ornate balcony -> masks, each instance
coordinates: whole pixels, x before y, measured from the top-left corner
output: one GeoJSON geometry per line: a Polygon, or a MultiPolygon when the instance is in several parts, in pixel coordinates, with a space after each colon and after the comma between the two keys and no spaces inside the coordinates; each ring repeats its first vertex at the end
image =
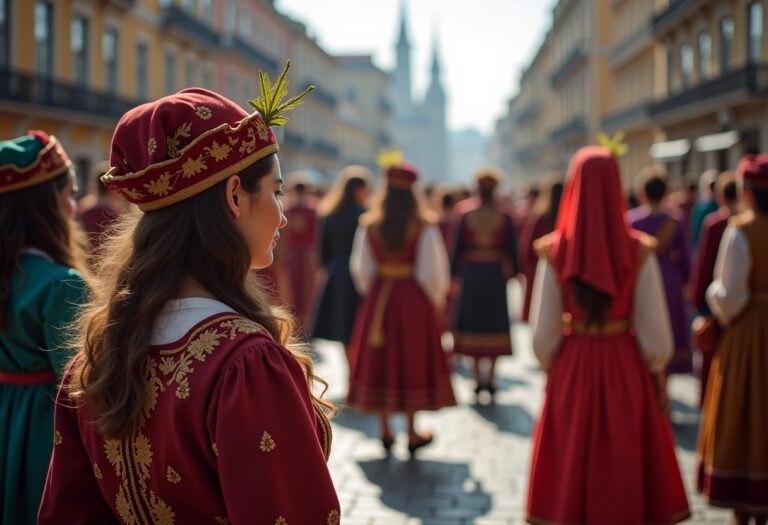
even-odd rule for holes
{"type": "Polygon", "coordinates": [[[550,80],[552,87],[557,88],[568,76],[582,65],[586,63],[588,56],[587,52],[584,46],[579,43],[571,52],[568,56],[555,70],[550,76],[550,80]]]}
{"type": "Polygon", "coordinates": [[[233,35],[230,37],[225,37],[221,39],[222,47],[233,51],[239,54],[248,60],[252,61],[260,68],[266,71],[271,75],[276,74],[278,66],[277,61],[268,56],[255,46],[241,38],[239,35],[233,35]]]}
{"type": "Polygon", "coordinates": [[[653,30],[656,35],[660,36],[665,34],[674,28],[679,26],[682,22],[691,16],[708,3],[708,0],[671,0],[667,8],[653,16],[652,21],[653,30]]]}
{"type": "Polygon", "coordinates": [[[219,34],[210,26],[202,22],[201,20],[175,5],[171,5],[162,9],[161,24],[163,30],[167,31],[187,41],[199,43],[214,50],[218,50],[220,46],[220,41],[219,34]]]}
{"type": "Polygon", "coordinates": [[[602,127],[608,131],[612,131],[630,128],[635,125],[644,123],[648,121],[650,112],[650,103],[644,102],[621,110],[613,113],[602,119],[602,127]]]}
{"type": "Polygon", "coordinates": [[[586,133],[587,129],[586,123],[583,117],[577,117],[558,129],[553,131],[550,135],[551,141],[567,141],[573,138],[577,138],[581,135],[586,133]]]}

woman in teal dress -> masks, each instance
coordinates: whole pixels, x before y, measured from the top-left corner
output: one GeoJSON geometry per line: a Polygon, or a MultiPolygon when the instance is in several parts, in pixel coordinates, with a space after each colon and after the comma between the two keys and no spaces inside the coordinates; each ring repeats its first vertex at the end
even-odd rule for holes
{"type": "Polygon", "coordinates": [[[56,385],[71,355],[66,346],[70,324],[86,292],[84,259],[78,235],[71,225],[75,203],[76,184],[70,161],[55,137],[31,130],[26,136],[0,142],[0,321],[0,472],[0,525],[23,525],[35,523],[54,440],[53,419],[56,385]]]}

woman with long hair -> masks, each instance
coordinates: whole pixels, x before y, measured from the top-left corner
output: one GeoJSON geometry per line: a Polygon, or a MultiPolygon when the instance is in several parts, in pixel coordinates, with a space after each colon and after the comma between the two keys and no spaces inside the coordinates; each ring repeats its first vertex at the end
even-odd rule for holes
{"type": "Polygon", "coordinates": [[[421,410],[434,410],[455,404],[447,359],[441,344],[439,315],[449,283],[449,271],[446,250],[431,213],[426,208],[413,186],[418,176],[416,167],[402,161],[384,170],[385,186],[378,200],[367,214],[363,215],[355,237],[350,265],[355,284],[364,298],[354,328],[350,345],[350,384],[347,403],[355,409],[377,413],[380,421],[382,445],[388,453],[395,441],[388,417],[393,413],[406,413],[408,445],[411,456],[418,449],[432,442],[432,435],[418,433],[415,427],[415,413],[421,410]]]}
{"type": "Polygon", "coordinates": [[[354,285],[350,271],[350,260],[355,233],[360,216],[364,213],[372,177],[370,172],[366,167],[353,165],[342,170],[337,181],[323,200],[318,204],[318,214],[323,217],[320,250],[320,261],[324,274],[324,283],[316,305],[312,337],[341,342],[347,348],[351,335],[360,297],[354,285]]]}
{"type": "Polygon", "coordinates": [[[80,320],[80,352],[67,373],[58,400],[55,424],[55,446],[40,513],[40,523],[339,523],[339,504],[327,467],[331,435],[326,413],[332,407],[312,392],[318,380],[306,350],[294,345],[291,317],[271,305],[252,270],[269,266],[284,220],[280,198],[283,183],[277,157],[278,145],[270,125],[286,121],[278,114],[284,106],[271,96],[283,90],[285,70],[273,90],[251,103],[259,110],[248,115],[228,98],[201,88],[191,88],[130,110],[117,125],[111,146],[110,170],[102,180],[141,209],[122,218],[116,234],[105,246],[95,296],[80,320]]]}
{"type": "Polygon", "coordinates": [[[633,525],[677,523],[690,516],[676,457],[670,425],[666,416],[665,366],[672,354],[673,343],[669,320],[662,308],[664,295],[659,266],[653,251],[653,239],[627,227],[617,159],[604,147],[586,147],[578,151],[572,160],[555,231],[537,242],[540,258],[535,278],[531,312],[534,353],[548,374],[544,406],[535,429],[526,518],[531,524],[610,523],[633,525]]]}
{"type": "Polygon", "coordinates": [[[35,524],[53,444],[54,399],[57,384],[68,361],[73,355],[67,344],[66,333],[87,293],[84,239],[72,222],[75,210],[76,179],[70,162],[56,138],[41,131],[30,131],[27,135],[0,143],[0,341],[0,489],[0,524],[35,524]]]}
{"type": "Polygon", "coordinates": [[[706,292],[706,299],[712,311],[724,328],[710,369],[709,382],[704,402],[698,449],[700,463],[696,488],[712,506],[734,509],[734,525],[765,525],[768,520],[768,395],[768,155],[746,155],[739,163],[737,178],[743,202],[748,210],[732,218],[723,235],[714,271],[714,280],[706,292]]]}

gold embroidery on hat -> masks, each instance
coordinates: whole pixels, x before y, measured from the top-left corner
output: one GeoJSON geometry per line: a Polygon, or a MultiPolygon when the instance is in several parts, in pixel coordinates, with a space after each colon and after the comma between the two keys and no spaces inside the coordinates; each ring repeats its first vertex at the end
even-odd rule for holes
{"type": "Polygon", "coordinates": [[[94,477],[100,481],[103,477],[102,471],[100,469],[97,463],[94,463],[93,466],[94,477]]]}
{"type": "Polygon", "coordinates": [[[207,167],[203,158],[202,154],[195,158],[189,157],[182,166],[183,178],[189,178],[207,169],[207,167]]]}
{"type": "Polygon", "coordinates": [[[54,436],[54,444],[57,445],[61,445],[63,442],[63,438],[61,433],[59,432],[61,431],[56,430],[54,436]]]}
{"type": "Polygon", "coordinates": [[[196,106],[195,110],[198,117],[203,120],[207,120],[211,118],[212,114],[212,112],[210,108],[206,106],[198,105],[200,106],[196,106]]]}
{"type": "Polygon", "coordinates": [[[167,153],[169,157],[176,158],[180,156],[179,146],[180,144],[179,138],[183,137],[187,138],[190,137],[192,124],[188,122],[180,125],[177,129],[172,137],[166,137],[167,147],[167,153]]]}
{"type": "Polygon", "coordinates": [[[340,521],[340,514],[338,510],[334,509],[329,512],[326,523],[328,524],[326,525],[339,525],[340,521]]]}
{"type": "Polygon", "coordinates": [[[144,184],[144,188],[148,190],[151,194],[159,196],[166,196],[170,189],[170,178],[171,174],[166,171],[156,180],[149,181],[149,183],[144,184]]]}
{"type": "Polygon", "coordinates": [[[157,142],[155,138],[151,137],[148,141],[147,148],[148,154],[151,155],[156,151],[157,146],[157,142]]]}
{"type": "Polygon", "coordinates": [[[229,155],[231,151],[231,146],[225,143],[220,145],[217,141],[214,141],[212,145],[204,148],[205,151],[218,162],[225,160],[229,155]]]}
{"type": "Polygon", "coordinates": [[[256,144],[256,138],[253,127],[248,128],[247,134],[249,140],[244,140],[241,144],[239,149],[239,153],[244,154],[251,154],[255,150],[256,144]]]}
{"type": "Polygon", "coordinates": [[[276,448],[276,444],[274,440],[270,434],[265,431],[262,436],[260,442],[260,451],[268,453],[272,451],[276,448]]]}
{"type": "Polygon", "coordinates": [[[137,200],[143,199],[145,195],[138,190],[134,188],[122,188],[120,191],[127,197],[130,199],[137,200]]]}
{"type": "Polygon", "coordinates": [[[182,479],[179,473],[169,465],[167,466],[166,477],[169,482],[173,484],[178,484],[182,479]]]}
{"type": "Polygon", "coordinates": [[[269,136],[269,130],[260,115],[254,119],[254,121],[258,135],[261,140],[267,140],[269,136]]]}

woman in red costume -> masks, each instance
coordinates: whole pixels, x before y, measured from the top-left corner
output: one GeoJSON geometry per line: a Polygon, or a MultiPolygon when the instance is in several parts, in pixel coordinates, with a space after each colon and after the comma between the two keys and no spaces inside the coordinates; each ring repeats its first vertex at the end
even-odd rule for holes
{"type": "Polygon", "coordinates": [[[39,524],[291,524],[339,524],[341,509],[326,465],[332,436],[325,411],[331,407],[311,393],[315,379],[311,359],[291,342],[292,319],[271,306],[251,270],[271,265],[279,230],[285,226],[280,199],[282,184],[275,134],[269,126],[286,121],[278,113],[297,104],[279,100],[285,80],[285,71],[271,92],[252,102],[257,111],[249,114],[221,95],[194,87],[130,110],[119,121],[112,140],[109,171],[101,180],[142,210],[122,218],[116,237],[107,241],[93,301],[86,309],[80,321],[80,351],[65,375],[56,406],[53,454],[39,516],[39,524]]]}
{"type": "Polygon", "coordinates": [[[672,353],[673,345],[670,324],[664,308],[664,293],[651,239],[626,227],[618,164],[608,148],[588,147],[578,151],[572,161],[555,231],[537,242],[540,258],[534,283],[531,316],[535,354],[548,373],[545,402],[535,432],[527,511],[528,522],[535,524],[672,524],[690,516],[674,449],[673,437],[665,414],[667,403],[664,381],[664,368],[672,353]]]}

